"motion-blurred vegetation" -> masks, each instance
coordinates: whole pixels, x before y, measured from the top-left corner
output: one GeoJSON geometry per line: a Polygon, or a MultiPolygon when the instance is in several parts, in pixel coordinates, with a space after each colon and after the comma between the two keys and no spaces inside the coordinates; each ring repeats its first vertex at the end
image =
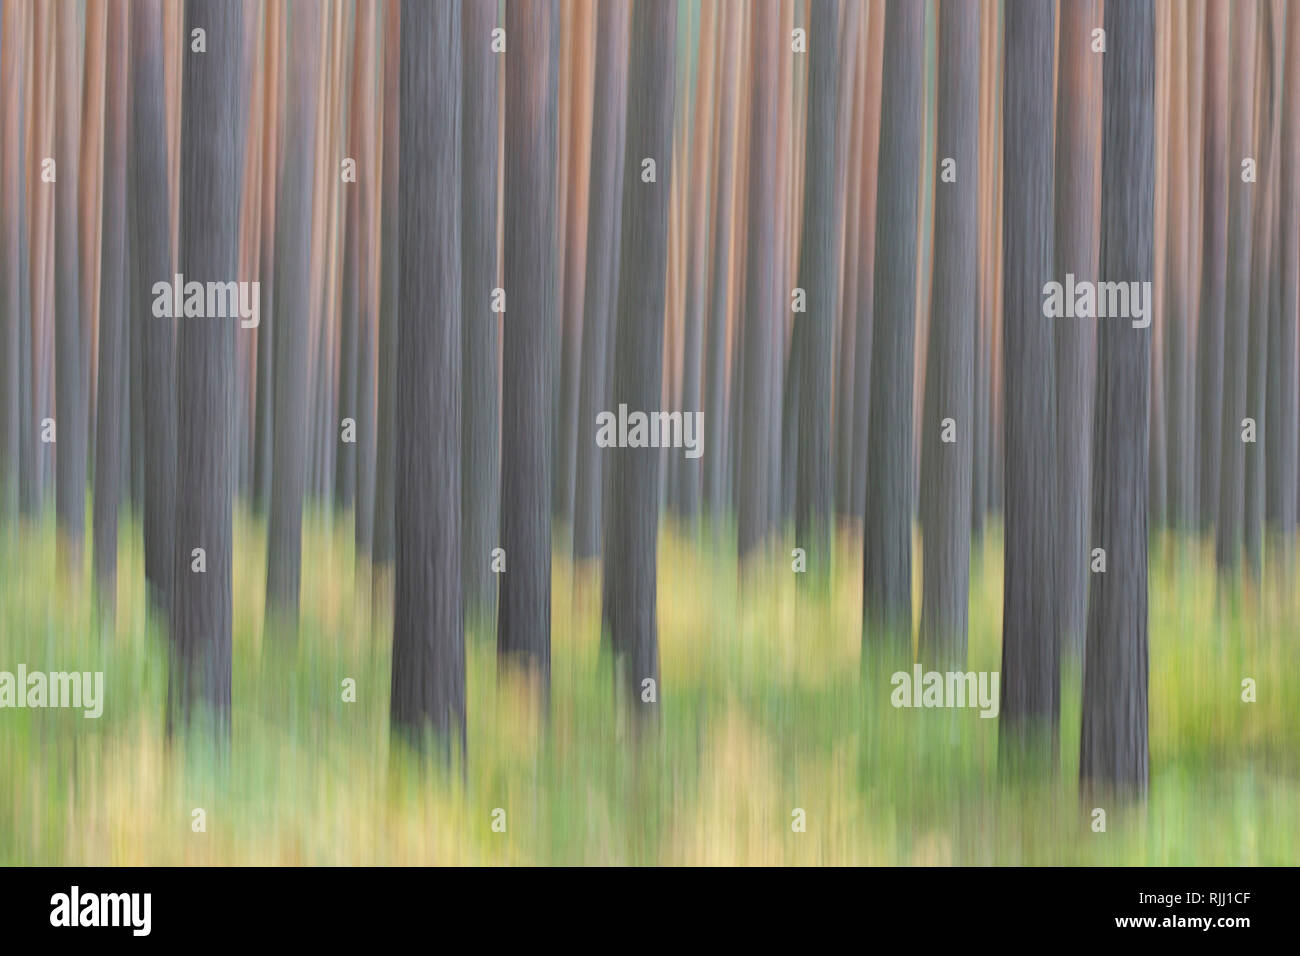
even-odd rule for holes
{"type": "MultiPolygon", "coordinates": [[[[636,747],[627,735],[599,651],[599,580],[555,550],[553,616],[554,658],[548,723],[525,688],[498,674],[493,629],[476,624],[467,642],[469,763],[450,774],[389,745],[390,627],[383,599],[370,606],[370,568],[354,563],[350,517],[316,510],[305,523],[301,640],[292,663],[278,663],[261,653],[266,534],[241,512],[235,527],[233,717],[228,752],[204,752],[201,733],[167,743],[164,721],[167,687],[165,634],[146,618],[140,533],[129,524],[120,536],[117,629],[100,637],[86,575],[81,584],[51,583],[55,523],[7,534],[0,548],[0,668],[103,670],[107,703],[97,722],[71,710],[5,709],[0,719],[0,864],[423,864],[440,863],[1290,864],[1300,857],[1300,657],[1295,651],[1298,580],[1272,581],[1248,592],[1217,583],[1211,546],[1158,537],[1151,546],[1150,797],[1138,810],[1108,812],[1106,833],[1093,832],[1091,810],[1076,796],[1081,679],[1076,665],[1063,670],[1061,766],[1055,782],[1020,785],[997,774],[997,722],[970,710],[894,710],[887,676],[859,672],[861,543],[842,532],[830,603],[809,606],[798,592],[788,558],[773,554],[741,591],[733,552],[666,526],[660,544],[661,725],[636,747]],[[793,809],[806,810],[807,832],[791,832],[793,809]],[[1243,703],[1241,681],[1257,681],[1257,702],[1243,703]],[[356,703],[343,702],[342,681],[356,679],[356,703]],[[206,832],[191,829],[195,808],[205,810],[206,832]],[[496,808],[506,810],[504,834],[491,828],[496,808]]],[[[993,526],[972,555],[970,669],[999,670],[1002,603],[1002,546],[993,526]]]]}

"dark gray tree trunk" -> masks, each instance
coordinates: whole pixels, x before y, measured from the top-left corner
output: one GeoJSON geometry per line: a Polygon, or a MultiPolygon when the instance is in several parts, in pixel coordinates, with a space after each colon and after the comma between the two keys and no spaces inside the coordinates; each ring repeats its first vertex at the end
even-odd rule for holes
{"type": "Polygon", "coordinates": [[[763,543],[772,527],[771,497],[781,490],[772,483],[772,404],[769,389],[773,389],[772,367],[782,308],[788,308],[789,292],[779,288],[777,217],[778,187],[778,120],[780,96],[777,84],[781,38],[775,11],[755,9],[751,22],[751,68],[754,84],[751,99],[748,199],[748,230],[743,353],[741,389],[743,408],[738,424],[741,430],[736,480],[739,487],[739,551],[742,559],[763,543]]]}
{"type": "Polygon", "coordinates": [[[295,38],[290,47],[284,151],[276,213],[275,287],[274,292],[274,431],[267,564],[266,631],[271,642],[296,642],[299,612],[302,511],[308,464],[308,429],[317,417],[310,412],[321,404],[308,405],[309,334],[310,310],[313,157],[316,128],[320,17],[321,7],[306,3],[289,10],[288,35],[295,38]]]}
{"type": "Polygon", "coordinates": [[[493,613],[496,579],[490,568],[490,552],[497,546],[499,497],[499,433],[498,316],[490,310],[492,294],[497,278],[497,158],[499,71],[500,57],[490,50],[490,36],[498,17],[496,0],[468,0],[463,9],[462,206],[462,247],[464,326],[462,331],[463,369],[462,497],[463,569],[467,613],[493,613]]]}
{"type": "Polygon", "coordinates": [[[714,223],[706,339],[706,366],[703,373],[705,436],[704,440],[702,497],[709,516],[716,527],[727,510],[726,493],[726,443],[727,313],[729,301],[729,273],[732,258],[736,183],[734,169],[739,124],[737,120],[740,78],[737,65],[741,50],[741,24],[738,7],[726,7],[726,21],[720,28],[724,50],[719,90],[720,101],[718,142],[712,201],[714,223]]]}
{"type": "Polygon", "coordinates": [[[131,447],[122,427],[126,410],[122,406],[124,366],[127,360],[124,337],[126,158],[128,73],[127,68],[128,13],[125,0],[110,0],[107,13],[107,35],[103,189],[98,366],[98,405],[93,518],[94,573],[100,608],[110,627],[115,615],[118,516],[121,499],[121,458],[124,446],[131,447]]]}
{"type": "Polygon", "coordinates": [[[1008,0],[1005,24],[1003,163],[1005,180],[1003,200],[1004,308],[1003,352],[1005,433],[1004,456],[1005,507],[1004,596],[999,759],[1004,770],[1014,773],[1024,766],[1055,767],[1060,690],[1058,615],[1055,567],[1060,516],[1057,507],[1053,325],[1043,314],[1043,290],[1053,268],[1053,62],[1055,38],[1053,6],[1030,0],[1008,0]]]}
{"type": "Polygon", "coordinates": [[[265,7],[266,80],[263,107],[263,132],[261,166],[262,179],[258,275],[260,284],[260,316],[270,319],[259,323],[256,333],[256,401],[254,426],[254,465],[252,509],[256,516],[265,517],[269,510],[274,451],[273,437],[274,395],[274,360],[275,216],[277,191],[279,187],[279,66],[282,54],[281,33],[285,12],[281,6],[268,3],[265,7]]]}
{"type": "Polygon", "coordinates": [[[140,339],[143,400],[144,510],[144,564],[149,593],[154,608],[165,614],[170,611],[174,580],[177,464],[177,392],[174,320],[152,315],[153,283],[169,279],[171,272],[171,246],[164,90],[163,31],[161,0],[143,0],[132,5],[131,81],[132,85],[132,134],[130,140],[132,179],[130,214],[132,234],[133,295],[130,312],[134,336],[140,339]]]}
{"type": "Polygon", "coordinates": [[[1251,287],[1252,240],[1255,190],[1262,188],[1264,163],[1260,163],[1260,179],[1255,183],[1243,183],[1239,157],[1259,158],[1253,129],[1257,6],[1255,0],[1244,0],[1233,5],[1231,70],[1233,101],[1230,117],[1229,161],[1227,171],[1228,193],[1228,256],[1222,356],[1224,378],[1221,429],[1221,458],[1215,556],[1219,569],[1236,568],[1240,563],[1243,539],[1245,456],[1243,437],[1243,419],[1250,415],[1247,405],[1247,376],[1251,305],[1254,294],[1251,287]]]}
{"type": "Polygon", "coordinates": [[[87,426],[86,371],[83,367],[83,334],[79,300],[81,284],[80,271],[78,214],[80,90],[75,81],[82,72],[79,68],[77,10],[70,4],[55,5],[58,108],[55,117],[55,156],[58,179],[51,187],[55,194],[55,329],[56,351],[55,377],[57,422],[56,483],[56,505],[61,572],[75,575],[79,570],[85,530],[85,495],[87,475],[87,426]]]}
{"type": "Polygon", "coordinates": [[[1205,75],[1203,121],[1204,145],[1203,176],[1203,213],[1199,328],[1197,338],[1197,439],[1200,444],[1198,484],[1200,530],[1213,528],[1219,502],[1220,461],[1222,457],[1221,432],[1224,391],[1224,327],[1227,262],[1227,198],[1228,178],[1233,172],[1227,164],[1227,136],[1229,75],[1227,57],[1229,3],[1225,0],[1209,0],[1205,39],[1205,75]]]}
{"type": "Polygon", "coordinates": [[[973,447],[973,397],[975,329],[978,318],[976,263],[978,236],[978,151],[980,10],[978,0],[959,0],[941,6],[938,19],[938,122],[936,157],[955,159],[956,182],[935,181],[934,266],[922,426],[921,524],[923,539],[923,588],[918,657],[925,664],[965,667],[967,646],[973,447]],[[951,419],[955,442],[942,441],[946,419],[951,419]]]}
{"type": "Polygon", "coordinates": [[[1193,405],[1190,357],[1195,305],[1190,267],[1192,234],[1190,177],[1192,144],[1189,130],[1191,90],[1187,83],[1187,32],[1180,17],[1174,17],[1179,30],[1174,38],[1174,81],[1167,155],[1170,171],[1167,204],[1167,248],[1165,273],[1164,356],[1164,379],[1167,432],[1168,493],[1166,521],[1174,531],[1186,532],[1195,526],[1195,469],[1193,429],[1193,405]]]}
{"type": "Polygon", "coordinates": [[[25,7],[18,4],[5,5],[1,27],[3,86],[0,90],[0,130],[7,146],[0,155],[0,525],[9,522],[19,512],[20,460],[31,453],[20,444],[22,395],[21,354],[23,324],[25,320],[21,275],[25,256],[26,232],[23,132],[25,128],[25,7]]]}
{"type": "MultiPolygon", "coordinates": [[[[1093,575],[1088,612],[1080,758],[1081,791],[1144,797],[1148,780],[1148,746],[1147,479],[1150,328],[1138,329],[1119,318],[1102,321],[1098,345],[1092,523],[1094,540],[1108,552],[1107,572],[1093,575]]],[[[1151,281],[1154,271],[1155,120],[1154,85],[1154,20],[1151,0],[1106,4],[1105,23],[1108,47],[1104,61],[1103,148],[1100,277],[1103,281],[1151,281]]]]}
{"type": "Polygon", "coordinates": [[[391,710],[392,729],[417,743],[430,729],[446,752],[455,740],[465,750],[465,661],[461,588],[460,496],[461,384],[461,127],[462,37],[460,0],[436,4],[407,0],[402,11],[401,52],[401,244],[395,436],[395,575],[391,710]]]}
{"type": "MultiPolygon", "coordinates": [[[[1093,0],[1081,0],[1063,5],[1059,32],[1061,57],[1056,114],[1054,280],[1064,284],[1068,273],[1083,281],[1095,281],[1098,261],[1097,196],[1096,176],[1100,152],[1101,63],[1104,57],[1092,52],[1092,30],[1100,24],[1100,4],[1093,0]]],[[[1055,436],[1059,500],[1058,583],[1061,645],[1075,661],[1082,656],[1085,632],[1090,549],[1089,542],[1092,420],[1095,382],[1096,320],[1077,317],[1041,321],[1053,323],[1056,374],[1055,436]]],[[[1006,188],[1017,188],[1010,180],[1006,188]]]]}
{"type": "Polygon", "coordinates": [[[501,546],[506,552],[507,570],[500,582],[497,652],[502,659],[515,659],[536,673],[544,690],[549,688],[550,667],[552,420],[554,377],[554,346],[558,334],[555,222],[556,114],[558,74],[559,11],[556,0],[520,0],[506,6],[506,32],[511,47],[506,63],[505,218],[504,266],[507,301],[504,325],[501,487],[501,546]]]}
{"type": "Polygon", "coordinates": [[[804,338],[798,380],[800,390],[795,515],[796,545],[804,549],[808,560],[807,573],[819,587],[828,584],[833,559],[831,525],[832,467],[830,440],[832,346],[838,283],[835,241],[836,212],[844,197],[836,194],[837,175],[835,170],[838,100],[837,83],[847,87],[841,80],[837,46],[838,12],[835,0],[816,0],[811,9],[809,41],[810,51],[803,232],[801,244],[798,283],[807,294],[807,313],[795,317],[796,336],[803,326],[804,338]]]}
{"type": "MultiPolygon", "coordinates": [[[[177,499],[174,553],[175,596],[171,606],[172,674],[168,694],[168,726],[210,721],[220,737],[228,734],[231,704],[232,543],[234,346],[238,323],[230,320],[180,318],[177,353],[178,416],[177,499]],[[198,572],[194,552],[204,548],[205,570],[198,572]]],[[[185,103],[181,121],[180,234],[178,269],[191,281],[229,281],[236,276],[238,223],[239,157],[232,147],[238,140],[241,27],[241,6],[217,0],[186,0],[184,17],[185,37],[200,25],[206,30],[207,54],[183,56],[185,103]]]]}
{"type": "MultiPolygon", "coordinates": [[[[377,318],[375,312],[375,280],[369,246],[372,241],[373,199],[369,189],[363,189],[358,197],[357,214],[367,240],[358,255],[358,316],[356,417],[357,425],[354,541],[356,557],[370,559],[373,538],[376,438],[375,360],[377,348],[377,318]]],[[[372,120],[377,104],[375,92],[375,38],[379,14],[378,3],[369,3],[358,23],[359,46],[358,61],[364,74],[360,93],[361,127],[354,138],[366,172],[365,181],[370,182],[379,174],[378,153],[371,141],[374,126],[372,120]]]]}
{"type": "Polygon", "coordinates": [[[892,664],[911,660],[911,552],[913,468],[913,369],[917,251],[917,211],[921,137],[924,46],[924,5],[901,0],[890,0],[886,11],[872,302],[869,426],[870,446],[866,475],[864,529],[863,647],[892,664]]]}
{"type": "Polygon", "coordinates": [[[628,0],[607,0],[596,7],[596,52],[586,264],[584,280],[582,352],[577,433],[573,549],[575,560],[601,555],[604,451],[595,444],[595,421],[598,413],[609,408],[608,354],[613,335],[611,316],[617,291],[628,55],[628,0]]]}
{"type": "MultiPolygon", "coordinates": [[[[675,91],[676,3],[672,0],[635,0],[632,17],[624,168],[631,172],[623,180],[616,372],[612,385],[614,404],[626,403],[629,409],[652,410],[660,403],[675,91]],[[656,160],[657,182],[644,183],[637,171],[646,156],[656,160]]],[[[606,451],[611,457],[613,506],[610,510],[609,540],[605,555],[605,573],[610,581],[604,614],[609,627],[629,708],[643,718],[657,717],[659,696],[658,639],[656,611],[659,496],[658,448],[618,448],[606,451]]]]}
{"type": "Polygon", "coordinates": [[[377,569],[392,563],[394,551],[394,414],[397,353],[396,314],[398,298],[399,219],[398,188],[400,140],[399,117],[400,6],[397,0],[388,0],[384,15],[383,165],[381,208],[381,256],[378,373],[378,402],[374,534],[372,560],[377,569]]]}
{"type": "Polygon", "coordinates": [[[1296,525],[1298,446],[1298,381],[1296,344],[1297,318],[1300,314],[1300,16],[1289,10],[1286,26],[1281,130],[1279,228],[1279,307],[1272,310],[1268,381],[1269,401],[1267,413],[1271,438],[1268,443],[1267,496],[1269,522],[1279,538],[1282,567],[1290,569],[1294,553],[1294,533],[1296,525]]]}

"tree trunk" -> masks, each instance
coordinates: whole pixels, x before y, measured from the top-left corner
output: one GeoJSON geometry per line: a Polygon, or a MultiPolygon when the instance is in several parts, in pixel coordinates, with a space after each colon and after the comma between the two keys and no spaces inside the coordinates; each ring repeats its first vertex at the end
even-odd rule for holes
{"type": "Polygon", "coordinates": [[[922,437],[921,523],[923,539],[923,590],[918,655],[924,664],[965,666],[967,651],[971,489],[973,458],[973,394],[975,327],[978,319],[976,276],[978,233],[978,151],[980,10],[978,0],[958,0],[939,9],[937,157],[955,160],[955,182],[935,182],[934,260],[930,326],[928,335],[922,437]],[[950,418],[954,441],[945,443],[943,433],[950,418]]]}
{"type": "Polygon", "coordinates": [[[798,380],[800,389],[795,517],[796,545],[806,550],[808,574],[819,588],[829,584],[832,563],[831,508],[832,485],[830,437],[832,345],[837,284],[835,239],[836,211],[844,198],[835,194],[836,127],[838,116],[837,84],[840,79],[837,44],[838,12],[835,0],[816,0],[812,7],[809,39],[810,49],[803,233],[800,253],[798,285],[806,291],[808,312],[795,315],[796,336],[802,326],[804,336],[798,380]]]}
{"type": "Polygon", "coordinates": [[[20,444],[22,394],[21,357],[22,329],[26,319],[22,291],[22,267],[26,252],[26,230],[23,131],[25,127],[25,34],[26,6],[11,3],[4,8],[2,30],[3,87],[0,93],[0,130],[6,143],[15,144],[0,154],[0,524],[9,522],[19,512],[20,456],[25,459],[31,452],[20,444]]]}
{"type": "Polygon", "coordinates": [[[490,35],[497,18],[496,0],[469,0],[463,8],[462,205],[462,294],[466,317],[462,333],[463,367],[462,495],[463,571],[467,613],[491,614],[494,610],[496,576],[491,572],[490,552],[497,546],[499,495],[499,435],[498,317],[490,307],[497,276],[497,154],[499,77],[500,57],[490,50],[490,35]]]}
{"type": "Polygon", "coordinates": [[[94,525],[94,570],[100,608],[110,626],[115,616],[118,514],[121,498],[121,457],[124,440],[129,450],[129,437],[123,434],[122,376],[127,358],[124,340],[125,237],[127,102],[127,65],[128,13],[125,0],[110,0],[108,7],[103,206],[100,247],[102,256],[100,289],[98,371],[98,407],[93,519],[94,525]]]}
{"type": "Polygon", "coordinates": [[[1257,183],[1243,183],[1239,157],[1257,157],[1253,125],[1257,4],[1254,0],[1244,0],[1233,7],[1231,68],[1233,97],[1230,124],[1228,180],[1228,254],[1222,354],[1224,379],[1221,430],[1221,468],[1216,535],[1216,565],[1222,570],[1238,567],[1241,557],[1243,530],[1245,449],[1243,419],[1247,417],[1247,365],[1252,293],[1251,266],[1254,190],[1262,187],[1257,183]]]}
{"type": "Polygon", "coordinates": [[[619,246],[628,53],[628,0],[605,0],[597,6],[596,56],[586,262],[583,301],[582,371],[580,381],[574,512],[573,557],[578,560],[601,555],[604,451],[596,446],[594,429],[597,413],[608,408],[608,349],[612,339],[611,314],[618,283],[619,246]]]}
{"type": "Polygon", "coordinates": [[[555,228],[556,109],[557,103],[559,16],[556,0],[519,0],[506,6],[506,34],[511,45],[506,63],[505,220],[504,266],[507,303],[504,324],[501,489],[501,543],[509,566],[500,583],[497,654],[504,659],[515,659],[539,676],[543,692],[549,689],[550,661],[552,421],[557,292],[555,228]]]}
{"type": "Polygon", "coordinates": [[[308,403],[309,332],[312,270],[309,260],[313,225],[312,194],[316,130],[321,8],[311,3],[292,8],[287,33],[296,39],[291,43],[280,197],[277,202],[276,226],[274,330],[274,430],[267,566],[266,629],[270,647],[280,640],[293,645],[297,636],[300,588],[302,508],[307,477],[307,429],[313,420],[308,403]]]}
{"type": "MultiPolygon", "coordinates": [[[[219,737],[228,735],[231,701],[232,544],[234,343],[238,323],[229,319],[180,319],[177,350],[178,416],[177,499],[174,556],[175,594],[171,609],[173,660],[168,696],[168,726],[210,720],[219,737]],[[201,548],[204,563],[199,565],[196,550],[201,548]]],[[[197,26],[206,29],[207,53],[183,58],[185,102],[181,123],[181,203],[178,271],[194,281],[228,281],[235,276],[238,208],[239,157],[233,148],[237,137],[242,6],[218,0],[186,0],[185,37],[197,26]]]]}
{"type": "Polygon", "coordinates": [[[891,665],[911,660],[911,587],[914,337],[917,252],[917,212],[921,135],[924,47],[924,6],[907,0],[890,0],[886,9],[878,183],[873,275],[869,421],[870,451],[866,470],[864,533],[863,650],[878,654],[891,665]]]}
{"type": "Polygon", "coordinates": [[[1269,522],[1278,535],[1282,568],[1290,569],[1294,553],[1294,533],[1296,525],[1298,446],[1298,381],[1296,344],[1297,322],[1300,317],[1300,17],[1290,10],[1286,25],[1280,165],[1281,187],[1279,240],[1280,280],[1279,308],[1272,310],[1267,417],[1274,437],[1269,441],[1267,497],[1269,522]]]}
{"type": "Polygon", "coordinates": [[[55,120],[55,154],[58,178],[51,188],[55,194],[55,322],[56,360],[55,375],[57,419],[56,488],[59,564],[62,573],[78,576],[84,536],[87,443],[85,373],[82,363],[83,335],[80,313],[80,272],[78,206],[80,88],[75,81],[82,71],[78,67],[78,39],[77,12],[71,4],[56,4],[55,16],[58,74],[58,108],[55,120]]]}
{"type": "MultiPolygon", "coordinates": [[[[613,404],[648,412],[660,403],[668,241],[668,214],[671,191],[675,69],[676,3],[671,0],[635,0],[631,22],[632,47],[630,59],[624,168],[637,171],[644,157],[656,159],[657,182],[645,183],[637,173],[623,177],[621,262],[619,287],[616,373],[613,382],[613,404]]],[[[637,716],[648,718],[658,713],[657,548],[660,473],[658,448],[619,448],[607,451],[611,456],[613,505],[610,510],[609,544],[605,554],[605,572],[610,580],[605,611],[628,705],[637,716]]]]}
{"type": "Polygon", "coordinates": [[[1200,443],[1198,486],[1200,530],[1213,527],[1219,502],[1220,463],[1222,456],[1221,431],[1224,391],[1224,325],[1227,260],[1227,180],[1232,173],[1227,162],[1228,76],[1227,54],[1229,5],[1226,0],[1209,0],[1205,37],[1204,140],[1203,185],[1204,205],[1202,234],[1200,312],[1197,345],[1198,396],[1197,437],[1200,443]]]}
{"type": "Polygon", "coordinates": [[[1015,773],[1020,767],[1055,767],[1059,716],[1059,642],[1055,579],[1057,512],[1053,325],[1043,314],[1043,290],[1053,268],[1053,101],[1054,9],[1035,0],[1009,0],[1006,11],[1004,156],[1004,281],[1003,344],[1005,437],[1004,452],[1005,507],[1004,594],[999,762],[1005,771],[1015,773]]]}
{"type": "MultiPolygon", "coordinates": [[[[1148,780],[1147,479],[1150,328],[1137,329],[1121,318],[1102,321],[1098,345],[1092,528],[1094,541],[1107,552],[1107,572],[1093,575],[1088,612],[1080,758],[1080,783],[1082,792],[1144,797],[1148,780]]],[[[1107,51],[1104,61],[1103,147],[1100,276],[1103,281],[1151,281],[1154,270],[1154,26],[1151,0],[1106,4],[1107,51]]]]}
{"type": "Polygon", "coordinates": [[[395,579],[391,706],[392,729],[417,743],[430,729],[448,756],[454,739],[465,750],[465,660],[461,587],[460,513],[461,365],[461,4],[457,1],[435,4],[409,0],[402,10],[400,115],[402,145],[399,176],[402,183],[400,289],[397,361],[395,460],[395,579]]]}

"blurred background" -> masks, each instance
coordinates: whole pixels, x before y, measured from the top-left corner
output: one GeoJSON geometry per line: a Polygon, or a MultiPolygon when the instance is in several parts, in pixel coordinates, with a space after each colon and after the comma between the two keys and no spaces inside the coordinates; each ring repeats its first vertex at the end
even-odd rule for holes
{"type": "Polygon", "coordinates": [[[103,672],[103,716],[0,702],[0,863],[40,864],[1294,864],[1300,856],[1300,581],[1295,564],[1300,414],[1300,7],[1285,0],[445,0],[6,0],[0,42],[0,670],[103,672]],[[597,416],[620,408],[701,415],[703,450],[597,445],[597,416]],[[894,673],[999,673],[997,719],[969,707],[896,707],[894,673]],[[1122,317],[1046,317],[1046,283],[1151,282],[1147,325],[1122,317]],[[156,284],[249,282],[259,318],[159,314],[156,284]]]}

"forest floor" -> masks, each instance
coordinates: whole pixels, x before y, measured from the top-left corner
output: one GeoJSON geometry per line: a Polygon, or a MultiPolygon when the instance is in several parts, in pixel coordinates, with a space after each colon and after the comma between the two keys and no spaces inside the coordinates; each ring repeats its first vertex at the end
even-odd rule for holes
{"type": "MultiPolygon", "coordinates": [[[[665,524],[660,555],[661,718],[658,733],[632,745],[599,649],[599,583],[591,569],[573,569],[558,547],[553,569],[553,668],[548,722],[537,717],[536,695],[516,676],[498,677],[492,629],[473,625],[467,638],[468,762],[462,772],[430,772],[388,740],[391,630],[370,600],[371,571],[355,561],[349,517],[316,512],[304,518],[301,638],[291,655],[262,654],[266,532],[240,512],[235,531],[233,714],[228,751],[217,759],[196,740],[165,738],[166,656],[164,637],[146,615],[139,525],[123,521],[115,630],[102,636],[89,593],[89,556],[79,585],[56,576],[53,522],[0,536],[0,671],[103,671],[104,715],[89,720],[78,710],[0,708],[0,864],[625,864],[1297,864],[1300,860],[1300,579],[1231,586],[1216,580],[1211,545],[1154,538],[1150,582],[1150,794],[1139,809],[1107,808],[1106,832],[1094,832],[1092,807],[1079,802],[1077,779],[1081,673],[1077,664],[1063,668],[1059,774],[1036,781],[1007,781],[997,773],[998,721],[966,710],[894,709],[888,677],[865,678],[860,670],[861,540],[841,533],[831,600],[812,604],[799,595],[786,546],[738,583],[736,560],[665,524]],[[1242,679],[1256,681],[1256,701],[1242,702],[1242,679]],[[355,680],[356,702],[343,701],[346,678],[355,680]],[[804,810],[806,832],[792,831],[796,808],[804,810]]],[[[1000,671],[1002,568],[1000,539],[993,526],[972,555],[969,668],[1000,671]]]]}

